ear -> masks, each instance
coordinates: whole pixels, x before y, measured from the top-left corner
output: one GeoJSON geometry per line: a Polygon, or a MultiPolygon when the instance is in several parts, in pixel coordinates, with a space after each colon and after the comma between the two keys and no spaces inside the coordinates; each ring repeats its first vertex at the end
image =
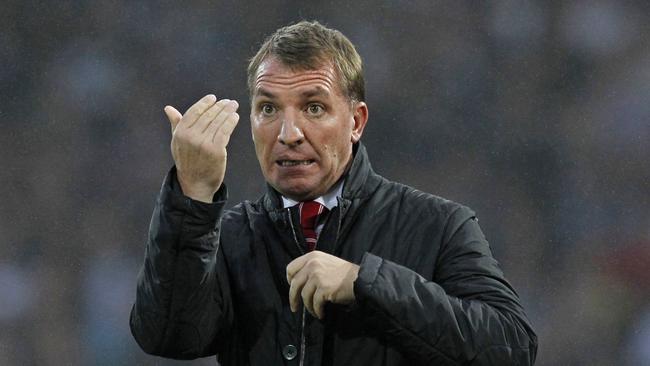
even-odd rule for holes
{"type": "Polygon", "coordinates": [[[368,118],[368,108],[365,102],[356,102],[353,111],[353,116],[354,124],[351,137],[352,144],[359,141],[362,135],[364,129],[366,125],[368,118]]]}

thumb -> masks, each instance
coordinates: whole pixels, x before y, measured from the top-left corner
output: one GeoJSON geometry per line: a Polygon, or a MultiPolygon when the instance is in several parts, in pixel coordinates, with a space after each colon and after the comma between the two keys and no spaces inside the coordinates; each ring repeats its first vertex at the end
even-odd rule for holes
{"type": "Polygon", "coordinates": [[[172,133],[175,131],[176,127],[180,121],[182,117],[182,114],[177,110],[173,107],[168,105],[164,109],[164,111],[171,124],[172,133]]]}

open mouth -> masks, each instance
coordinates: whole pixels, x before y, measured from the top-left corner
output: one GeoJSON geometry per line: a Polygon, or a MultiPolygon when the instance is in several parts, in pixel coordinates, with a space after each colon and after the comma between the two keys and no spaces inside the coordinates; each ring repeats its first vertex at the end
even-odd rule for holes
{"type": "Polygon", "coordinates": [[[283,167],[289,167],[303,165],[307,165],[311,164],[316,160],[307,159],[309,160],[280,160],[276,161],[277,164],[283,167]]]}

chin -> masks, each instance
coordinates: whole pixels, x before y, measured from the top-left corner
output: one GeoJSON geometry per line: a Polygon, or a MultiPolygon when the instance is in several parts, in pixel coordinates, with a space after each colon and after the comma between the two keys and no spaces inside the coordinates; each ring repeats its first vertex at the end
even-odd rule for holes
{"type": "Polygon", "coordinates": [[[298,185],[296,186],[281,186],[279,185],[274,187],[276,190],[286,197],[296,200],[301,201],[312,199],[318,197],[319,195],[314,193],[314,188],[306,186],[302,186],[298,185]]]}
{"type": "Polygon", "coordinates": [[[311,191],[293,190],[282,190],[284,191],[277,190],[284,196],[293,199],[293,200],[302,201],[313,199],[317,197],[317,195],[312,195],[311,191]]]}

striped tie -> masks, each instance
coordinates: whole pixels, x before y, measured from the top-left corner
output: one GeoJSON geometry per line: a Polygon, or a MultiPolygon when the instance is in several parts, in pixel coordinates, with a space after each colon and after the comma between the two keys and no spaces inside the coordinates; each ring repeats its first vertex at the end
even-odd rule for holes
{"type": "Polygon", "coordinates": [[[315,249],[318,235],[316,231],[317,222],[319,216],[326,208],[318,202],[312,201],[307,201],[299,203],[300,217],[300,222],[305,240],[307,244],[308,251],[311,251],[315,249]]]}

